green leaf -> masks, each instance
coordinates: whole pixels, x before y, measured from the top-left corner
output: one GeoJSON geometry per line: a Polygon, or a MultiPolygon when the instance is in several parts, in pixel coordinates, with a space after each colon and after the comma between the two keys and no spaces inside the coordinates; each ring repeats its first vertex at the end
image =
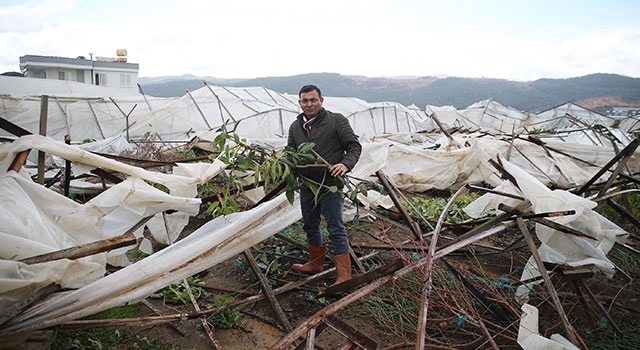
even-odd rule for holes
{"type": "Polygon", "coordinates": [[[306,142],[308,143],[303,143],[299,145],[298,150],[299,153],[308,153],[315,145],[315,143],[311,142],[306,142]]]}
{"type": "Polygon", "coordinates": [[[271,182],[270,172],[271,164],[270,162],[266,162],[264,166],[263,176],[264,178],[264,186],[265,188],[268,187],[271,182]]]}
{"type": "Polygon", "coordinates": [[[294,204],[295,196],[295,191],[291,190],[287,190],[286,192],[286,196],[290,204],[294,204]]]}
{"type": "Polygon", "coordinates": [[[366,184],[362,183],[358,186],[358,188],[359,192],[363,194],[365,196],[367,196],[367,191],[366,184]]]}
{"type": "Polygon", "coordinates": [[[357,195],[358,191],[355,189],[351,191],[349,195],[349,199],[353,202],[355,202],[357,195]]]}
{"type": "Polygon", "coordinates": [[[282,177],[283,171],[283,167],[282,163],[278,162],[276,162],[277,171],[276,174],[276,179],[280,180],[283,176],[282,177]]]}
{"type": "Polygon", "coordinates": [[[273,182],[277,181],[277,162],[270,167],[270,173],[271,179],[273,182]]]}
{"type": "Polygon", "coordinates": [[[260,178],[260,168],[258,164],[256,164],[254,168],[254,186],[257,187],[258,187],[260,178]]]}

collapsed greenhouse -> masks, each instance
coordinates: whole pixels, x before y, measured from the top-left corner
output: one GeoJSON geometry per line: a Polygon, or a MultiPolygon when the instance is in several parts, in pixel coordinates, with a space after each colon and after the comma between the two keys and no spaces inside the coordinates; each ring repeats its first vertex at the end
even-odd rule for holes
{"type": "MultiPolygon", "coordinates": [[[[361,99],[325,96],[324,107],[347,117],[363,145],[362,157],[350,174],[347,190],[367,188],[345,198],[345,218],[355,226],[374,223],[400,231],[403,239],[378,236],[374,245],[352,238],[352,261],[360,273],[352,280],[325,290],[314,286],[330,270],[305,278],[286,273],[268,280],[269,267],[285,258],[259,251],[272,239],[291,240],[282,234],[302,219],[296,200],[266,181],[259,168],[236,168],[220,146],[221,134],[232,144],[278,156],[286,145],[287,128],[300,112],[296,97],[261,87],[235,88],[208,85],[177,98],[156,98],[143,94],[127,95],[82,84],[0,76],[1,109],[0,186],[2,229],[0,304],[0,337],[19,343],[27,341],[34,331],[130,324],[150,326],[189,319],[199,320],[222,311],[267,299],[278,335],[270,348],[321,347],[323,329],[329,327],[339,332],[345,345],[366,348],[425,348],[428,343],[445,348],[482,348],[520,345],[523,349],[585,349],[584,336],[571,322],[585,313],[600,314],[618,337],[624,336],[612,311],[618,299],[608,300],[606,309],[594,294],[586,299],[596,306],[584,306],[581,294],[559,299],[557,290],[570,282],[589,295],[588,281],[608,281],[629,276],[629,271],[609,257],[615,247],[638,261],[638,217],[629,204],[639,191],[640,155],[637,119],[615,120],[569,102],[533,116],[491,100],[480,101],[462,110],[449,106],[407,107],[394,102],[368,102],[361,99]],[[155,292],[239,256],[251,264],[255,255],[267,257],[266,266],[252,265],[261,292],[250,295],[234,294],[235,301],[224,306],[204,307],[194,300],[190,311],[118,321],[113,319],[82,323],[85,318],[111,308],[143,301],[155,292]],[[334,316],[354,305],[373,313],[371,297],[410,277],[416,277],[411,332],[390,331],[398,342],[386,343],[334,316]],[[516,251],[524,257],[518,276],[498,295],[494,286],[475,287],[469,272],[483,254],[506,254],[516,251]],[[277,299],[296,290],[332,298],[330,303],[315,303],[317,312],[293,324],[277,299]],[[205,201],[223,206],[228,195],[243,197],[243,209],[211,216],[186,235],[185,228],[194,217],[202,216],[205,201]],[[413,206],[410,197],[443,195],[450,196],[446,205],[428,218],[413,206]],[[201,187],[221,179],[251,179],[233,193],[212,193],[204,200],[201,187]],[[463,209],[466,220],[452,223],[446,216],[461,193],[477,194],[463,209]],[[463,292],[449,300],[439,300],[443,271],[448,271],[463,292]],[[542,305],[557,323],[540,333],[537,316],[542,305]],[[625,227],[602,214],[607,206],[631,223],[625,227]],[[126,254],[136,248],[145,255],[137,260],[126,254]],[[455,329],[442,324],[455,318],[459,323],[455,329]],[[452,267],[454,257],[467,256],[452,267]],[[171,153],[174,158],[160,159],[162,153],[171,153]],[[457,331],[461,324],[474,330],[457,331]],[[142,156],[139,149],[153,150],[142,156]]],[[[211,347],[221,348],[215,331],[203,322],[211,347]]],[[[613,294],[637,290],[638,284],[631,278],[613,294]]],[[[397,290],[394,297],[378,297],[399,308],[397,290]]]]}

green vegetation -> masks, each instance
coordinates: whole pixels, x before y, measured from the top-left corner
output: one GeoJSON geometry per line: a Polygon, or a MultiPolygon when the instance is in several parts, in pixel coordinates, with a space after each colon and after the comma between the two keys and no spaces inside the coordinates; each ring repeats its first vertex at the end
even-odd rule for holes
{"type": "MultiPolygon", "coordinates": [[[[429,199],[422,197],[415,196],[409,199],[411,205],[407,204],[405,200],[401,200],[409,213],[410,214],[417,214],[416,211],[424,217],[427,218],[438,219],[446,206],[451,197],[447,198],[437,197],[429,199]]],[[[446,218],[446,221],[452,223],[459,223],[471,218],[464,212],[464,208],[480,196],[476,193],[462,193],[456,200],[450,210],[446,218]]]]}
{"type": "Polygon", "coordinates": [[[418,298],[421,294],[421,289],[419,284],[412,283],[404,278],[395,283],[380,288],[372,295],[364,298],[364,302],[371,313],[363,316],[371,316],[375,324],[386,332],[394,334],[406,341],[412,341],[414,336],[417,325],[418,298]]]}
{"type": "MultiPolygon", "coordinates": [[[[61,330],[56,333],[52,341],[51,350],[65,350],[69,349],[86,350],[98,350],[115,348],[149,350],[169,350],[180,349],[175,345],[165,343],[157,339],[144,338],[140,338],[128,328],[102,327],[98,328],[93,328],[77,330],[61,330]]],[[[138,304],[112,308],[86,318],[84,319],[109,319],[130,318],[135,317],[138,311],[138,304]]]]}
{"type": "Polygon", "coordinates": [[[544,132],[544,129],[542,128],[533,128],[530,130],[528,130],[528,133],[531,134],[540,134],[544,132]]]}
{"type": "MultiPolygon", "coordinates": [[[[616,202],[616,203],[631,213],[636,217],[640,217],[640,193],[636,192],[631,192],[611,199],[616,202]]],[[[635,226],[625,219],[615,210],[609,205],[600,205],[598,210],[604,217],[620,226],[622,228],[630,232],[637,232],[635,226]]]]}
{"type": "Polygon", "coordinates": [[[95,139],[87,138],[85,140],[84,138],[81,142],[81,144],[85,144],[95,142],[97,141],[95,139]]]}
{"type": "Polygon", "coordinates": [[[592,330],[590,333],[598,332],[598,339],[591,337],[584,337],[585,342],[590,350],[607,350],[611,349],[622,350],[635,350],[640,349],[640,332],[629,332],[625,333],[621,336],[617,336],[611,329],[607,322],[606,318],[602,318],[600,326],[596,330],[592,330]]]}
{"type": "Polygon", "coordinates": [[[622,249],[615,245],[609,252],[608,256],[616,265],[619,268],[626,271],[637,271],[640,267],[640,260],[635,253],[631,253],[622,249]]]}
{"type": "Polygon", "coordinates": [[[127,251],[126,254],[130,261],[132,262],[136,262],[143,259],[147,257],[149,255],[136,248],[127,251]]]}
{"type": "Polygon", "coordinates": [[[298,241],[301,242],[306,242],[306,235],[303,230],[302,227],[303,226],[302,221],[297,221],[297,222],[290,226],[286,228],[282,231],[283,235],[298,241]]]}
{"type": "MultiPolygon", "coordinates": [[[[207,322],[215,328],[224,329],[233,329],[238,328],[245,324],[247,321],[241,311],[241,307],[237,307],[235,308],[230,308],[223,311],[207,317],[207,322]]],[[[233,297],[225,296],[217,300],[212,306],[217,307],[225,305],[234,301],[233,297]]]]}
{"type": "MultiPolygon", "coordinates": [[[[149,298],[156,299],[163,299],[166,304],[179,305],[191,305],[191,301],[187,287],[183,282],[179,282],[170,285],[152,294],[149,298]]],[[[210,294],[196,284],[203,283],[199,277],[192,276],[187,278],[187,282],[196,301],[202,297],[208,297],[210,294]]]]}

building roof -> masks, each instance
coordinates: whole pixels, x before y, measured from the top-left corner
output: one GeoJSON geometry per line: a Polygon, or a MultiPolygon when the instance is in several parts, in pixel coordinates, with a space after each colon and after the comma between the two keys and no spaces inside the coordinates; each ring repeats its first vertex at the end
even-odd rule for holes
{"type": "Polygon", "coordinates": [[[93,67],[104,68],[114,68],[128,70],[139,70],[139,64],[118,61],[115,57],[113,61],[95,60],[89,60],[82,56],[76,58],[72,58],[49,56],[30,55],[20,56],[20,67],[22,68],[28,65],[56,67],[79,68],[77,66],[89,68],[93,67]]]}

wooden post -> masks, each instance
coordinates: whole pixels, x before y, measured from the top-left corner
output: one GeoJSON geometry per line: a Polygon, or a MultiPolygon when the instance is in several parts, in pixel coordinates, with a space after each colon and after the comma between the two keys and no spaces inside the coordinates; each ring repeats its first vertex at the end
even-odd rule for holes
{"type": "Polygon", "coordinates": [[[90,101],[88,100],[87,99],[87,103],[89,107],[90,111],[96,122],[96,124],[100,133],[102,137],[102,139],[104,139],[106,138],[104,133],[100,124],[100,122],[94,109],[90,101]]]}
{"type": "Polygon", "coordinates": [[[249,249],[244,251],[244,254],[251,266],[254,272],[259,279],[262,285],[265,294],[269,302],[276,313],[277,316],[287,332],[291,332],[293,328],[286,316],[282,308],[276,298],[267,279],[262,273],[253,255],[249,249]]]}
{"type": "MultiPolygon", "coordinates": [[[[39,124],[39,135],[46,136],[47,127],[48,105],[48,95],[42,95],[41,98],[40,123],[39,124]]],[[[39,184],[44,184],[44,173],[45,153],[41,151],[38,151],[38,172],[37,179],[39,184]]]]}
{"type": "Polygon", "coordinates": [[[546,288],[551,299],[554,304],[564,326],[569,339],[574,345],[579,346],[581,345],[577,338],[576,333],[569,320],[568,319],[551,281],[550,277],[539,254],[532,236],[529,232],[522,218],[518,216],[517,221],[518,225],[528,244],[533,257],[536,262],[540,273],[545,283],[546,288]]]}
{"type": "Polygon", "coordinates": [[[439,218],[430,243],[428,253],[426,257],[425,268],[426,281],[422,293],[421,302],[418,308],[418,322],[416,334],[416,340],[414,349],[419,350],[425,348],[425,339],[427,319],[427,315],[433,280],[433,268],[435,261],[435,257],[436,247],[439,235],[446,217],[449,211],[455,202],[456,199],[464,192],[468,190],[468,188],[463,186],[450,198],[439,218]]]}
{"type": "MultiPolygon", "coordinates": [[[[207,333],[215,348],[218,350],[222,349],[222,347],[206,319],[206,316],[201,316],[200,320],[203,327],[207,333]]],[[[182,281],[189,295],[191,301],[197,313],[201,311],[201,310],[193,294],[190,285],[185,277],[182,281]]]]}
{"type": "Polygon", "coordinates": [[[418,242],[424,242],[421,233],[415,228],[414,221],[400,201],[395,192],[391,184],[382,170],[377,170],[376,174],[383,184],[388,191],[391,198],[398,209],[403,215],[410,225],[408,225],[418,242]]]}
{"type": "Polygon", "coordinates": [[[581,188],[574,192],[577,195],[583,194],[591,185],[597,181],[597,179],[610,169],[614,164],[623,159],[620,164],[617,168],[615,174],[611,175],[610,180],[605,187],[598,195],[598,198],[602,196],[612,181],[612,178],[615,178],[620,169],[620,165],[626,164],[625,163],[635,151],[640,144],[640,136],[630,143],[619,153],[615,156],[599,171],[588,181],[581,188]]]}
{"type": "MultiPolygon", "coordinates": [[[[71,166],[71,161],[67,160],[65,160],[64,182],[63,185],[63,194],[65,197],[69,197],[70,192],[70,188],[71,166]]],[[[71,141],[70,135],[65,135],[65,143],[69,146],[71,141]]]]}

